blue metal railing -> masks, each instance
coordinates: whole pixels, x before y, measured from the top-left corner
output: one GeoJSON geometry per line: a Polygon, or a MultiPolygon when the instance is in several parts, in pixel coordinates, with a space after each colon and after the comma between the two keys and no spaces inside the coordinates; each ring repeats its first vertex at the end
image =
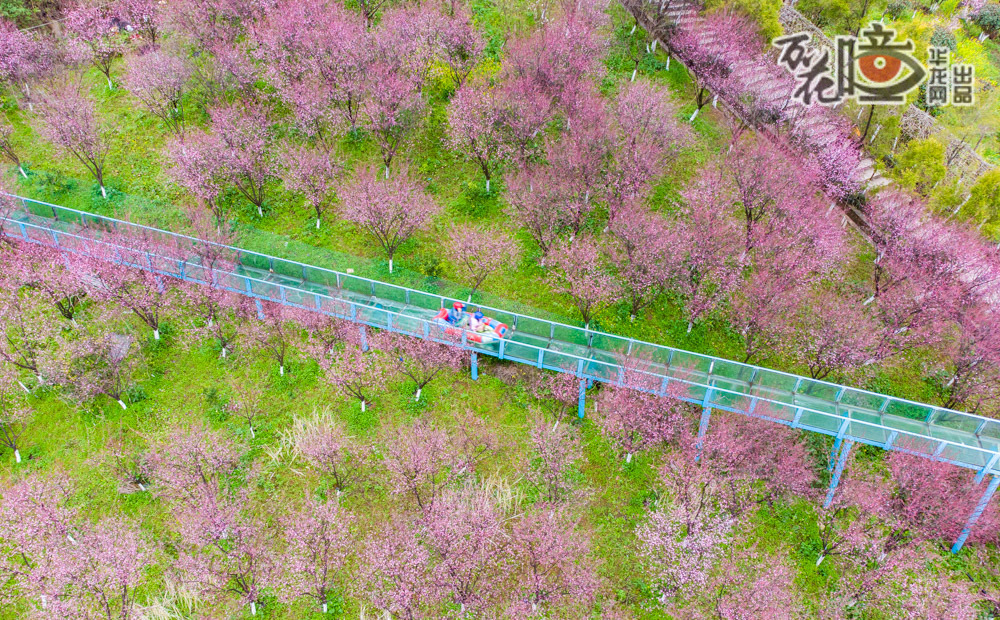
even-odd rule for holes
{"type": "MultiPolygon", "coordinates": [[[[901,451],[975,470],[978,480],[1000,472],[1000,421],[810,378],[538,318],[497,308],[482,307],[483,312],[511,326],[509,337],[492,346],[462,341],[473,352],[571,374],[581,379],[581,415],[585,382],[620,382],[630,361],[639,361],[649,390],[697,404],[707,411],[716,409],[751,416],[835,437],[833,463],[842,455],[841,444],[860,443],[901,451]]],[[[171,252],[151,253],[134,266],[167,276],[228,289],[254,298],[323,313],[369,326],[445,341],[432,317],[454,299],[174,233],[16,196],[22,209],[5,218],[10,234],[72,252],[89,253],[97,246],[116,242],[102,240],[101,230],[143,237],[171,252]],[[209,269],[197,259],[209,246],[236,259],[230,267],[209,269]]],[[[701,434],[709,420],[703,415],[701,434]]]]}

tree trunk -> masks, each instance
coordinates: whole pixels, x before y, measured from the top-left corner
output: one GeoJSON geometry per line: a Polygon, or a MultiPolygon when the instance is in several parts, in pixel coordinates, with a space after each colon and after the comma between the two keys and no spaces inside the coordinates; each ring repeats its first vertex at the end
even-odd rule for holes
{"type": "Polygon", "coordinates": [[[118,404],[120,405],[123,410],[125,410],[127,409],[126,405],[121,399],[117,399],[118,404]]]}
{"type": "Polygon", "coordinates": [[[422,388],[418,388],[415,395],[415,402],[419,402],[422,390],[422,388]]]}

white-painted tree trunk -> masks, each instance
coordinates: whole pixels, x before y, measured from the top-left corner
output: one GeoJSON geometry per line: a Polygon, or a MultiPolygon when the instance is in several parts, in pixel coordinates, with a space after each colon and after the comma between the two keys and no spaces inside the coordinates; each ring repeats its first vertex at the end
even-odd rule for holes
{"type": "Polygon", "coordinates": [[[554,432],[557,428],[559,424],[559,420],[556,420],[556,421],[553,426],[552,431],[554,432]]]}
{"type": "Polygon", "coordinates": [[[30,394],[30,391],[24,383],[19,380],[18,379],[18,383],[25,392],[30,394]]]}
{"type": "Polygon", "coordinates": [[[251,425],[253,424],[249,425],[249,428],[252,440],[253,439],[255,439],[255,432],[253,426],[251,425]]]}
{"type": "Polygon", "coordinates": [[[255,602],[251,600],[250,605],[251,613],[252,617],[257,615],[257,611],[255,602]]]}
{"type": "Polygon", "coordinates": [[[73,327],[75,328],[79,328],[79,325],[75,318],[70,318],[70,322],[73,327]]]}
{"type": "Polygon", "coordinates": [[[491,181],[490,179],[486,179],[486,193],[489,194],[490,192],[491,185],[491,181]]]}
{"type": "Polygon", "coordinates": [[[388,179],[389,175],[389,168],[386,164],[384,171],[384,178],[388,179]]]}
{"type": "Polygon", "coordinates": [[[637,68],[635,68],[632,73],[631,77],[630,82],[634,82],[636,78],[637,74],[637,68]]]}
{"type": "Polygon", "coordinates": [[[471,303],[472,294],[470,293],[467,298],[467,303],[471,303]]]}
{"type": "Polygon", "coordinates": [[[822,562],[825,558],[825,555],[822,554],[821,553],[816,562],[816,566],[818,567],[822,562]]]}
{"type": "Polygon", "coordinates": [[[327,614],[328,612],[328,605],[325,601],[322,605],[322,612],[323,614],[327,614]]]}
{"type": "Polygon", "coordinates": [[[866,306],[871,304],[875,299],[875,295],[872,295],[867,299],[863,302],[863,306],[866,306]]]}
{"type": "Polygon", "coordinates": [[[141,491],[144,492],[147,490],[145,486],[140,482],[137,482],[137,484],[141,491]]]}
{"type": "Polygon", "coordinates": [[[317,217],[315,226],[318,231],[320,228],[321,221],[319,217],[318,219],[317,217]]]}
{"type": "Polygon", "coordinates": [[[718,105],[718,95],[714,95],[713,98],[712,106],[717,109],[718,105]]]}
{"type": "Polygon", "coordinates": [[[633,313],[634,314],[630,314],[630,323],[634,323],[636,319],[636,315],[633,313]]]}
{"type": "Polygon", "coordinates": [[[668,54],[667,59],[665,65],[665,70],[669,71],[671,58],[668,54]]]}
{"type": "Polygon", "coordinates": [[[626,459],[626,464],[630,463],[633,455],[632,454],[631,452],[627,454],[626,459]]]}
{"type": "Polygon", "coordinates": [[[687,327],[687,333],[689,333],[692,331],[693,327],[693,322],[691,321],[689,321],[687,327]]]}
{"type": "Polygon", "coordinates": [[[415,398],[415,402],[418,402],[420,399],[421,394],[422,390],[421,388],[418,388],[416,392],[415,398]]]}
{"type": "Polygon", "coordinates": [[[224,360],[227,356],[227,351],[226,347],[222,347],[221,356],[224,360]]]}
{"type": "Polygon", "coordinates": [[[102,184],[100,187],[100,190],[103,198],[106,199],[107,199],[107,193],[105,188],[102,184]]]}
{"type": "Polygon", "coordinates": [[[154,335],[154,340],[159,340],[160,338],[159,330],[158,329],[154,329],[153,333],[154,335]]]}
{"type": "Polygon", "coordinates": [[[653,39],[651,47],[652,52],[655,53],[658,41],[658,39],[653,39]]]}
{"type": "Polygon", "coordinates": [[[20,453],[18,449],[15,449],[14,451],[15,463],[21,463],[21,457],[20,453]]]}
{"type": "Polygon", "coordinates": [[[361,409],[362,413],[366,412],[366,403],[363,399],[361,402],[361,409]]]}
{"type": "Polygon", "coordinates": [[[116,400],[123,410],[126,410],[127,408],[125,403],[120,399],[116,400]]]}
{"type": "Polygon", "coordinates": [[[257,210],[259,217],[263,218],[262,208],[261,206],[257,206],[257,210]]]}
{"type": "Polygon", "coordinates": [[[21,175],[26,179],[28,178],[26,173],[22,166],[18,166],[18,169],[21,175]]]}
{"type": "Polygon", "coordinates": [[[637,24],[633,24],[629,34],[631,35],[634,34],[637,28],[637,24]]]}
{"type": "Polygon", "coordinates": [[[113,90],[114,88],[113,82],[112,81],[110,77],[107,77],[107,81],[109,90],[113,90]]]}
{"type": "Polygon", "coordinates": [[[689,122],[693,122],[698,115],[700,111],[700,108],[697,108],[691,116],[689,120],[689,122]]]}
{"type": "Polygon", "coordinates": [[[279,374],[280,376],[284,376],[284,367],[283,365],[279,365],[279,374]]]}
{"type": "Polygon", "coordinates": [[[389,259],[389,273],[392,273],[393,271],[393,259],[389,259]]]}
{"type": "Polygon", "coordinates": [[[68,541],[72,544],[76,545],[78,543],[75,539],[71,534],[67,533],[66,537],[68,541]]]}

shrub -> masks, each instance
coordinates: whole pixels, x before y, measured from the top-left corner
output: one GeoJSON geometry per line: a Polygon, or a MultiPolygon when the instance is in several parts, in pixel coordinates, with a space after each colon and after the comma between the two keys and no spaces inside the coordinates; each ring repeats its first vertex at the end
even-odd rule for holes
{"type": "Polygon", "coordinates": [[[910,10],[910,3],[906,0],[891,0],[886,7],[886,14],[893,19],[898,19],[903,14],[910,10]]]}
{"type": "Polygon", "coordinates": [[[976,12],[973,17],[973,21],[989,34],[994,34],[1000,31],[1000,3],[991,3],[985,5],[976,12]]]}
{"type": "Polygon", "coordinates": [[[937,47],[945,47],[954,52],[957,47],[956,37],[949,31],[940,27],[936,27],[934,30],[930,40],[931,45],[937,47]]]}

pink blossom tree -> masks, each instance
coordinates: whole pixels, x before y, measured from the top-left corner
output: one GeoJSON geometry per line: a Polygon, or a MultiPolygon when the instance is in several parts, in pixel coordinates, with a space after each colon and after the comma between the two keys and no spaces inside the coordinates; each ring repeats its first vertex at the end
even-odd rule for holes
{"type": "Polygon", "coordinates": [[[162,19],[158,10],[158,3],[154,0],[116,0],[111,7],[112,15],[125,27],[126,31],[139,33],[150,46],[156,45],[162,19]]]}
{"type": "Polygon", "coordinates": [[[257,615],[257,606],[263,603],[265,587],[280,581],[276,554],[273,548],[273,534],[260,517],[250,516],[244,508],[247,502],[246,498],[231,498],[219,490],[203,493],[197,504],[187,505],[178,512],[183,549],[176,565],[184,580],[196,588],[203,595],[216,600],[234,594],[240,602],[250,608],[251,615],[257,615]]]}
{"type": "Polygon", "coordinates": [[[355,544],[351,530],[356,518],[347,511],[341,508],[335,499],[323,501],[309,499],[303,508],[287,517],[284,524],[284,535],[287,547],[282,563],[283,569],[283,598],[290,600],[303,596],[313,599],[320,607],[323,613],[327,613],[332,594],[339,589],[345,590],[353,579],[347,562],[354,554],[355,544]]]}
{"type": "Polygon", "coordinates": [[[258,45],[257,59],[266,62],[266,78],[276,88],[278,96],[293,110],[297,124],[324,150],[330,151],[337,135],[344,129],[357,130],[360,120],[360,106],[367,88],[366,70],[371,60],[371,40],[361,19],[339,4],[323,0],[279,2],[268,12],[266,24],[254,33],[258,45]]]}
{"type": "Polygon", "coordinates": [[[42,244],[20,243],[14,247],[18,259],[9,261],[10,267],[14,272],[18,284],[25,287],[40,298],[44,299],[58,311],[60,315],[72,324],[77,325],[75,320],[86,294],[85,288],[77,276],[74,266],[79,259],[73,255],[42,244]]]}
{"type": "Polygon", "coordinates": [[[822,380],[833,374],[839,376],[860,370],[874,362],[876,353],[873,349],[877,328],[875,322],[860,304],[834,292],[821,291],[811,294],[800,306],[796,316],[792,353],[799,362],[807,367],[812,378],[822,380]]]}
{"type": "Polygon", "coordinates": [[[335,183],[342,173],[342,167],[332,159],[330,153],[302,147],[292,147],[285,152],[282,158],[284,162],[283,174],[286,187],[303,195],[306,203],[312,208],[316,215],[316,229],[319,230],[322,217],[335,183]]]}
{"type": "Polygon", "coordinates": [[[179,139],[183,140],[185,129],[185,120],[182,99],[194,70],[186,59],[161,49],[154,49],[144,54],[130,57],[128,61],[124,81],[125,88],[152,114],[162,121],[167,128],[179,139]]]}
{"type": "Polygon", "coordinates": [[[194,322],[190,329],[190,343],[195,346],[206,338],[211,339],[215,345],[219,347],[219,355],[224,359],[229,357],[245,332],[242,326],[256,318],[256,309],[251,299],[243,295],[229,291],[221,287],[197,284],[192,284],[183,288],[182,293],[187,299],[191,312],[190,316],[194,322]]]}
{"type": "Polygon", "coordinates": [[[124,29],[108,7],[80,4],[66,14],[65,25],[74,46],[73,55],[79,60],[89,62],[105,76],[109,89],[113,89],[114,85],[111,78],[111,71],[114,61],[122,57],[128,47],[129,39],[124,29]]]}
{"type": "Polygon", "coordinates": [[[366,412],[368,404],[372,403],[374,395],[383,387],[390,374],[385,360],[373,352],[363,352],[360,347],[347,347],[331,361],[323,362],[326,381],[347,397],[357,399],[360,403],[361,412],[366,412]]]}
{"type": "Polygon", "coordinates": [[[551,253],[552,267],[550,279],[556,290],[571,296],[588,330],[593,318],[620,298],[621,290],[620,285],[609,269],[601,247],[595,239],[581,238],[570,244],[562,244],[555,247],[551,253]]]}
{"type": "Polygon", "coordinates": [[[243,322],[241,326],[241,337],[262,350],[271,357],[278,366],[280,376],[284,376],[286,365],[293,343],[301,336],[302,328],[300,317],[307,311],[275,302],[262,302],[264,316],[262,320],[251,320],[243,322]]]}
{"type": "Polygon", "coordinates": [[[615,385],[603,386],[598,398],[599,415],[597,422],[602,435],[607,439],[621,452],[625,453],[625,462],[630,463],[634,453],[656,446],[664,446],[679,439],[687,423],[679,400],[658,394],[660,386],[641,370],[641,365],[632,364],[621,371],[621,380],[615,385]]]}
{"type": "Polygon", "coordinates": [[[675,251],[673,243],[674,239],[667,226],[667,222],[660,217],[646,212],[636,204],[626,208],[623,216],[612,220],[611,229],[618,242],[613,252],[613,258],[623,291],[630,304],[630,317],[633,322],[638,313],[653,304],[666,290],[671,280],[670,261],[668,257],[675,251]]]}
{"type": "Polygon", "coordinates": [[[743,342],[744,363],[748,363],[765,352],[774,350],[790,338],[791,328],[786,319],[794,313],[798,300],[805,292],[801,282],[777,272],[769,265],[755,271],[743,285],[742,290],[733,297],[729,310],[729,318],[733,327],[742,338],[743,342]]]}
{"type": "Polygon", "coordinates": [[[14,127],[5,119],[0,119],[0,153],[12,164],[17,167],[19,173],[26,179],[28,178],[21,159],[18,148],[13,141],[14,127]]]}
{"type": "Polygon", "coordinates": [[[692,140],[689,129],[676,120],[677,110],[669,98],[659,89],[645,80],[625,86],[619,95],[609,115],[613,121],[610,142],[611,157],[608,165],[604,192],[608,210],[609,225],[615,225],[620,214],[633,212],[629,207],[649,190],[652,183],[674,156],[692,140]]]}
{"type": "Polygon", "coordinates": [[[845,470],[830,506],[818,509],[819,537],[821,544],[816,563],[817,567],[828,557],[858,556],[863,558],[883,545],[884,532],[894,529],[895,521],[891,512],[891,488],[885,481],[864,473],[855,465],[856,459],[845,470]]]}
{"type": "Polygon", "coordinates": [[[13,23],[5,19],[0,19],[0,83],[19,89],[29,105],[29,109],[33,109],[31,98],[31,82],[43,77],[53,67],[55,55],[50,44],[36,35],[37,31],[22,31],[13,23]]]}
{"type": "Polygon", "coordinates": [[[420,85],[416,77],[405,68],[405,59],[400,57],[399,47],[393,45],[394,33],[384,31],[380,36],[381,41],[375,59],[367,68],[369,88],[361,105],[361,114],[365,128],[373,135],[378,146],[385,169],[384,175],[388,178],[391,163],[408,136],[421,120],[425,105],[420,93],[420,85]]]}
{"type": "Polygon", "coordinates": [[[153,332],[154,340],[159,340],[161,324],[171,291],[168,287],[173,282],[150,270],[156,267],[160,256],[169,257],[173,249],[156,243],[154,239],[147,237],[135,237],[117,234],[105,236],[101,241],[90,245],[87,260],[74,262],[78,277],[86,281],[88,294],[96,299],[112,303],[136,316],[153,332]]]}
{"type": "Polygon", "coordinates": [[[87,335],[63,344],[61,355],[65,357],[61,362],[59,371],[49,371],[55,375],[57,382],[66,385],[73,396],[80,401],[89,400],[102,394],[117,402],[123,410],[128,408],[124,400],[128,391],[135,385],[135,376],[142,361],[138,351],[134,351],[134,338],[125,334],[108,332],[94,335],[87,335]]]}
{"type": "Polygon", "coordinates": [[[676,505],[658,506],[635,532],[639,542],[639,553],[663,599],[678,596],[689,596],[708,585],[711,571],[723,554],[723,547],[730,539],[734,521],[723,513],[713,512],[700,515],[693,519],[688,519],[683,513],[684,508],[676,505]]]}
{"type": "MultiPolygon", "coordinates": [[[[43,376],[49,364],[60,327],[57,323],[45,319],[42,301],[38,296],[22,294],[16,285],[8,289],[0,289],[0,361],[4,362],[9,370],[30,372],[36,376],[40,385],[45,383],[47,378],[43,376]]],[[[19,379],[14,378],[24,390],[29,390],[19,379]]],[[[55,377],[47,377],[50,382],[55,377]]]]}
{"type": "Polygon", "coordinates": [[[363,568],[358,594],[377,607],[405,620],[415,620],[421,617],[427,606],[434,601],[436,592],[432,587],[432,580],[430,572],[430,553],[420,541],[416,526],[404,519],[397,518],[390,520],[388,526],[368,538],[361,560],[363,568]]]}
{"type": "Polygon", "coordinates": [[[453,4],[449,15],[433,22],[437,26],[434,44],[435,56],[449,68],[454,84],[457,89],[463,86],[475,66],[481,58],[485,47],[485,42],[472,21],[472,17],[467,9],[453,4]]]}
{"type": "Polygon", "coordinates": [[[314,415],[312,419],[298,422],[293,436],[295,451],[311,466],[330,479],[338,497],[344,492],[357,485],[369,451],[358,439],[349,435],[344,425],[328,413],[314,415]]]}
{"type": "Polygon", "coordinates": [[[522,617],[528,617],[556,610],[585,614],[593,605],[599,585],[593,564],[589,559],[590,541],[586,532],[577,530],[567,511],[541,505],[520,519],[514,526],[511,535],[518,565],[518,597],[509,610],[522,617]]]}
{"type": "Polygon", "coordinates": [[[469,225],[460,225],[453,228],[447,247],[448,256],[461,272],[463,281],[472,289],[468,297],[469,302],[486,279],[492,275],[514,266],[520,258],[521,247],[516,241],[500,230],[484,230],[480,227],[469,225]]]}
{"type": "Polygon", "coordinates": [[[78,516],[77,511],[67,506],[71,488],[65,479],[44,480],[34,477],[20,481],[6,492],[0,510],[0,532],[13,553],[2,567],[24,597],[37,600],[44,614],[131,618],[136,616],[136,592],[144,585],[146,567],[156,560],[154,549],[146,536],[133,524],[118,517],[111,517],[94,524],[78,516]]]}
{"type": "MultiPolygon", "coordinates": [[[[372,345],[384,352],[398,372],[412,381],[415,388],[415,401],[419,401],[422,390],[445,369],[459,370],[467,357],[466,351],[462,349],[459,342],[441,343],[391,332],[382,332],[372,345]]],[[[446,336],[438,330],[433,330],[431,336],[441,338],[446,336]]]]}
{"type": "Polygon", "coordinates": [[[787,559],[768,554],[764,556],[752,549],[744,552],[733,552],[723,561],[715,578],[716,603],[715,608],[723,620],[749,620],[753,618],[774,618],[796,614],[802,608],[795,595],[794,573],[787,559]]]}
{"type": "Polygon", "coordinates": [[[553,417],[553,422],[559,422],[578,404],[579,396],[579,385],[580,379],[571,373],[555,373],[538,371],[528,375],[526,388],[533,397],[540,400],[555,401],[555,411],[553,417]]]}
{"type": "Polygon", "coordinates": [[[548,502],[555,503],[567,498],[572,494],[574,484],[571,478],[575,463],[582,458],[581,444],[579,434],[568,424],[559,425],[559,421],[552,425],[543,417],[539,416],[531,428],[530,438],[534,452],[526,478],[539,489],[548,502]]]}
{"type": "Polygon", "coordinates": [[[457,429],[447,430],[418,419],[408,426],[401,426],[391,432],[384,443],[384,464],[389,472],[390,486],[393,494],[411,496],[419,509],[426,513],[440,498],[445,489],[465,476],[473,474],[477,465],[497,448],[497,442],[494,436],[480,424],[463,419],[466,423],[457,429]]]}
{"type": "Polygon", "coordinates": [[[458,605],[462,614],[483,611],[491,608],[504,598],[507,592],[503,585],[503,578],[511,569],[511,542],[503,517],[490,494],[476,490],[445,491],[439,500],[430,505],[419,522],[419,528],[434,565],[432,571],[432,582],[436,598],[450,601],[458,605]]]}
{"type": "Polygon", "coordinates": [[[167,175],[178,185],[189,192],[206,208],[213,214],[219,229],[225,224],[228,214],[226,203],[219,199],[228,183],[228,174],[223,161],[217,155],[223,148],[222,142],[217,135],[199,131],[186,136],[184,140],[176,139],[167,145],[167,156],[171,164],[167,169],[167,175]]]}
{"type": "Polygon", "coordinates": [[[81,84],[66,82],[55,86],[43,93],[38,110],[42,123],[39,132],[63,152],[79,161],[94,178],[99,186],[103,197],[108,198],[105,186],[105,166],[108,150],[106,139],[107,130],[102,120],[98,116],[93,101],[84,94],[81,84]]]}
{"type": "Polygon", "coordinates": [[[985,304],[970,301],[960,306],[955,316],[955,337],[949,340],[943,348],[947,360],[938,374],[945,407],[983,414],[997,411],[1000,406],[1000,389],[995,378],[1000,375],[1000,317],[985,304]]]}
{"type": "Polygon", "coordinates": [[[508,213],[520,227],[525,228],[542,252],[542,266],[544,266],[546,257],[568,224],[567,215],[558,207],[560,198],[557,192],[557,186],[550,183],[549,175],[545,171],[529,165],[522,168],[506,177],[508,213]]]}
{"type": "MultiPolygon", "coordinates": [[[[709,431],[704,440],[701,457],[707,467],[723,480],[723,493],[729,512],[738,516],[752,504],[771,500],[775,497],[792,494],[809,497],[813,492],[815,474],[809,463],[808,452],[799,432],[782,425],[734,414],[715,412],[711,418],[709,431]],[[757,486],[759,480],[763,486],[757,486]]],[[[767,407],[758,403],[755,412],[767,416],[767,407]]]]}
{"type": "Polygon", "coordinates": [[[243,376],[232,376],[227,379],[229,396],[225,404],[225,410],[228,415],[241,419],[246,423],[251,439],[257,439],[253,421],[264,413],[265,386],[263,377],[240,373],[243,376]]]}
{"type": "Polygon", "coordinates": [[[151,460],[153,476],[163,496],[176,503],[197,506],[203,497],[215,497],[220,486],[225,486],[240,464],[241,451],[230,437],[225,437],[219,432],[206,429],[203,425],[190,428],[170,428],[151,450],[151,460]]]}
{"type": "Polygon", "coordinates": [[[440,206],[411,178],[406,170],[400,170],[384,180],[373,167],[359,172],[354,181],[338,188],[344,217],[376,239],[386,253],[389,261],[389,272],[392,273],[394,255],[400,246],[418,231],[426,228],[432,219],[440,210],[440,206]]]}
{"type": "MultiPolygon", "coordinates": [[[[975,484],[973,473],[946,463],[902,452],[893,451],[888,454],[887,463],[896,487],[890,505],[892,512],[915,537],[926,540],[942,540],[950,543],[957,538],[981,496],[981,487],[975,484]]],[[[972,542],[993,540],[1000,529],[1000,517],[995,502],[988,504],[968,539],[972,542]]]]}
{"type": "Polygon", "coordinates": [[[20,439],[30,423],[34,413],[33,409],[16,396],[14,385],[16,381],[12,371],[7,367],[0,371],[0,444],[12,451],[15,463],[21,463],[20,449],[21,445],[20,439]]]}
{"type": "Polygon", "coordinates": [[[274,134],[269,113],[263,105],[252,103],[237,103],[217,106],[209,111],[213,129],[218,138],[218,150],[212,153],[225,173],[228,182],[235,186],[244,197],[255,206],[259,217],[263,217],[263,206],[268,194],[268,184],[278,176],[278,166],[274,156],[274,134]]]}
{"type": "Polygon", "coordinates": [[[513,155],[512,142],[508,136],[510,110],[502,93],[498,88],[491,88],[484,84],[463,85],[454,95],[448,109],[448,145],[478,165],[486,180],[486,190],[489,194],[491,180],[499,167],[513,155]]]}
{"type": "Polygon", "coordinates": [[[667,257],[673,285],[683,300],[688,317],[688,333],[692,330],[695,323],[724,303],[741,282],[741,276],[746,259],[738,242],[738,229],[735,220],[718,208],[719,200],[726,200],[719,187],[702,181],[684,195],[688,203],[675,227],[673,250],[667,257]]]}

